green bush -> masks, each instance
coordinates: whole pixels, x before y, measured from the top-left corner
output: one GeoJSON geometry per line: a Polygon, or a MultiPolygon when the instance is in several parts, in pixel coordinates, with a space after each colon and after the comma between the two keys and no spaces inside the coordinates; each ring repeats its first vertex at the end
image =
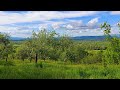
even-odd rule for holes
{"type": "Polygon", "coordinates": [[[15,63],[12,61],[7,61],[6,63],[5,61],[3,65],[6,66],[15,66],[15,63]]]}
{"type": "Polygon", "coordinates": [[[101,63],[102,61],[102,52],[101,51],[95,52],[93,51],[92,55],[90,52],[88,56],[82,59],[82,63],[87,64],[88,64],[101,63]]]}
{"type": "Polygon", "coordinates": [[[36,63],[35,66],[35,67],[39,68],[43,68],[43,63],[41,61],[40,63],[36,63]]]}
{"type": "Polygon", "coordinates": [[[66,51],[62,52],[61,53],[59,57],[59,60],[63,61],[67,61],[66,51]]]}

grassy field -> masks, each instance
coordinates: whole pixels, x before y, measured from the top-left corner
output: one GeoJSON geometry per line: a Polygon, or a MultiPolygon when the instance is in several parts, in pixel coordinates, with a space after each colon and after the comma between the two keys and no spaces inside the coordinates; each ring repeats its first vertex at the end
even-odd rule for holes
{"type": "Polygon", "coordinates": [[[100,64],[75,64],[67,63],[56,61],[50,61],[48,60],[44,62],[44,61],[39,60],[38,64],[33,63],[35,62],[30,63],[28,60],[22,61],[18,60],[12,61],[8,61],[6,64],[6,62],[1,60],[0,63],[0,79],[119,79],[120,77],[120,65],[111,65],[106,68],[105,68],[100,64]]]}

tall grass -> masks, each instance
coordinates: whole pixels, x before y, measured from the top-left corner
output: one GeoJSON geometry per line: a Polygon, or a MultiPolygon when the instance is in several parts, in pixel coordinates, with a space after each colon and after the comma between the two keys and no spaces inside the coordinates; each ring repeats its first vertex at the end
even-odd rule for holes
{"type": "MultiPolygon", "coordinates": [[[[38,64],[33,63],[35,62],[30,63],[26,61],[26,62],[21,61],[21,62],[16,60],[15,62],[14,60],[14,65],[4,65],[5,62],[4,61],[0,61],[0,79],[119,79],[120,77],[120,66],[118,65],[111,65],[106,68],[105,69],[102,65],[92,64],[81,64],[77,65],[71,64],[66,64],[58,62],[51,61],[47,61],[43,62],[44,61],[39,61],[38,64]]],[[[11,60],[10,62],[12,62],[11,60]]]]}

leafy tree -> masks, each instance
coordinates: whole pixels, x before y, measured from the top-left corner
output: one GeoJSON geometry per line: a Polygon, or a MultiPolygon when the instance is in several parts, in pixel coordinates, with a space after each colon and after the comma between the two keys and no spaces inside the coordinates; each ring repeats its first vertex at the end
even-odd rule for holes
{"type": "Polygon", "coordinates": [[[48,51],[50,47],[49,46],[49,45],[53,45],[54,43],[54,36],[57,34],[53,31],[51,32],[47,32],[47,30],[43,29],[44,30],[40,30],[38,33],[38,34],[33,31],[32,38],[32,48],[35,55],[35,60],[36,64],[38,60],[38,55],[41,59],[46,60],[44,59],[48,58],[48,51]]]}
{"type": "Polygon", "coordinates": [[[11,54],[13,51],[13,47],[10,41],[10,36],[7,34],[1,34],[0,32],[0,41],[1,47],[0,51],[1,55],[1,58],[6,59],[6,63],[7,62],[9,54],[11,54]]]}
{"type": "Polygon", "coordinates": [[[107,39],[110,43],[107,48],[103,55],[103,60],[105,68],[108,63],[112,63],[119,64],[120,56],[120,40],[118,38],[114,37],[113,38],[110,34],[111,30],[111,26],[105,22],[101,27],[101,28],[105,28],[104,32],[106,36],[107,39]]]}
{"type": "Polygon", "coordinates": [[[23,61],[28,58],[28,50],[26,46],[27,45],[22,44],[21,46],[17,48],[16,53],[17,58],[23,60],[23,61]]]}
{"type": "Polygon", "coordinates": [[[73,42],[67,35],[64,35],[60,37],[59,42],[59,48],[63,51],[65,51],[67,48],[72,46],[73,42]]]}

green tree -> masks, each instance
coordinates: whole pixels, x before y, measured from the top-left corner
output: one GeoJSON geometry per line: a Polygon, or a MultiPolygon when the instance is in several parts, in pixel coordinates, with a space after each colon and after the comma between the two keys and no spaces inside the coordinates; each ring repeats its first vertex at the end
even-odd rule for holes
{"type": "Polygon", "coordinates": [[[73,43],[73,41],[66,35],[64,35],[60,37],[59,42],[59,48],[63,51],[65,51],[68,47],[72,47],[73,43]]]}
{"type": "Polygon", "coordinates": [[[0,32],[0,41],[1,47],[0,51],[1,55],[1,58],[5,59],[6,61],[7,62],[9,54],[11,54],[13,51],[13,47],[10,41],[10,36],[7,34],[1,34],[0,32]]]}
{"type": "Polygon", "coordinates": [[[48,54],[50,46],[53,46],[55,44],[54,41],[55,35],[58,35],[54,32],[56,31],[48,32],[46,31],[48,30],[42,29],[44,30],[40,30],[38,33],[38,34],[33,31],[32,36],[32,40],[31,38],[32,42],[32,48],[34,52],[35,56],[35,61],[37,64],[38,58],[39,56],[40,58],[41,59],[46,60],[44,59],[48,58],[48,54]]]}
{"type": "Polygon", "coordinates": [[[28,50],[25,44],[22,44],[21,46],[17,48],[16,53],[17,58],[23,60],[23,61],[28,58],[28,52],[29,48],[28,50]]]}
{"type": "Polygon", "coordinates": [[[105,22],[102,26],[101,24],[101,28],[105,28],[104,32],[106,36],[108,42],[109,40],[110,43],[107,47],[106,51],[104,52],[103,57],[104,66],[106,67],[108,63],[112,63],[119,64],[120,56],[120,40],[116,37],[112,37],[110,34],[111,30],[111,26],[105,22]]]}

